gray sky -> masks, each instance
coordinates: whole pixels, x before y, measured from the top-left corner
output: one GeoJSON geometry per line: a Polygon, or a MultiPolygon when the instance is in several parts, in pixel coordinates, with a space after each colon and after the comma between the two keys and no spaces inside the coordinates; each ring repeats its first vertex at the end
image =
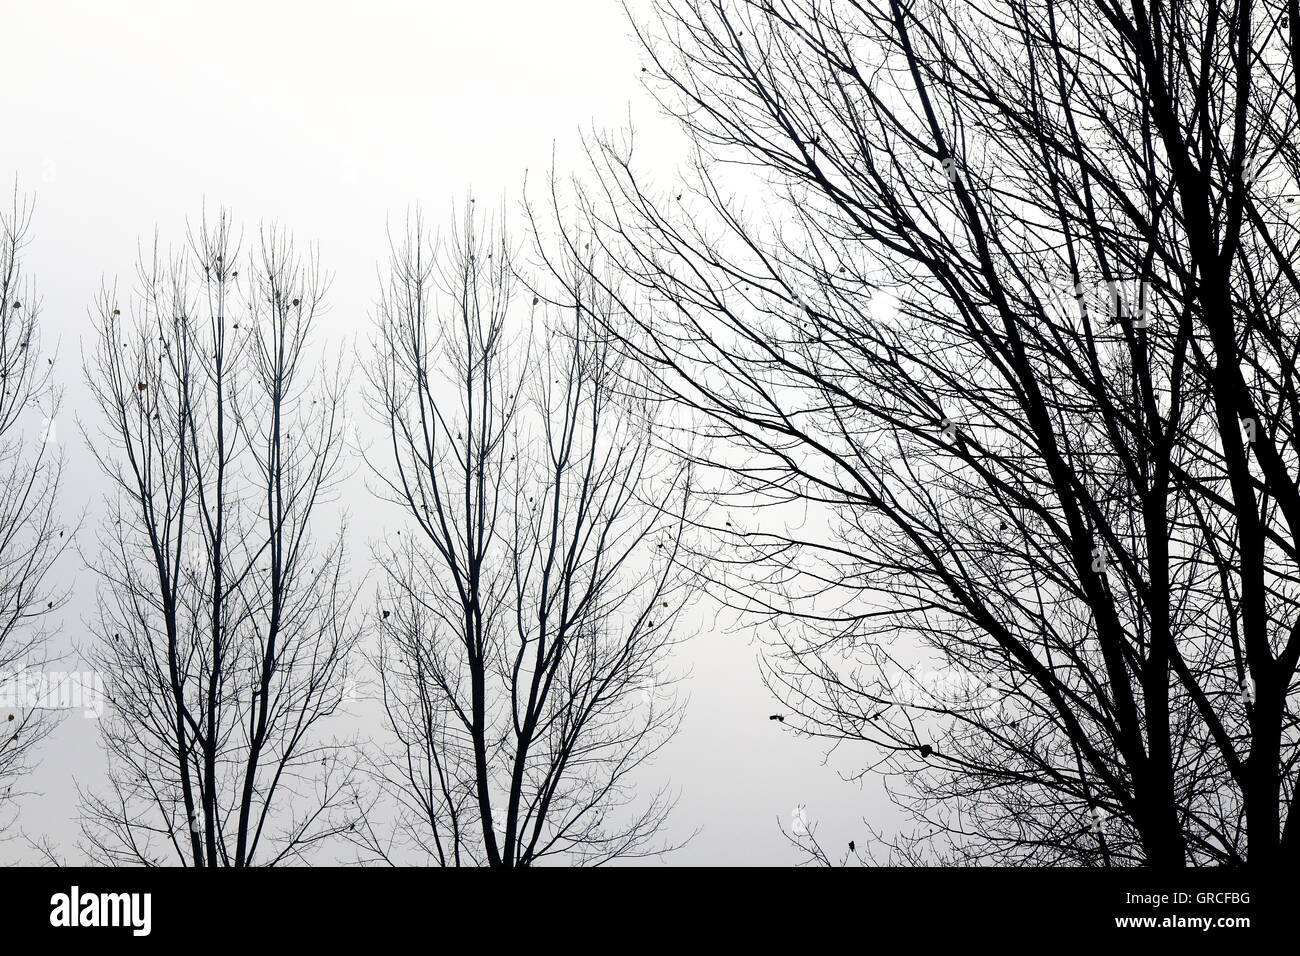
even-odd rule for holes
{"type": "MultiPolygon", "coordinates": [[[[641,156],[671,175],[682,145],[639,87],[640,58],[620,4],[607,0],[346,3],[230,0],[217,4],[59,2],[7,5],[0,105],[0,174],[36,197],[36,216],[27,267],[39,286],[46,350],[58,347],[57,379],[66,392],[57,434],[69,464],[63,510],[88,513],[80,541],[90,548],[103,487],[73,420],[89,414],[79,361],[89,306],[102,281],[130,288],[137,244],[159,230],[164,244],[183,242],[185,225],[206,207],[228,206],[250,231],[260,222],[280,221],[301,241],[318,242],[322,264],[334,274],[329,311],[318,333],[335,345],[364,344],[388,227],[418,203],[435,225],[466,192],[515,204],[527,170],[544,175],[555,152],[560,171],[575,167],[581,131],[636,122],[641,156]]],[[[816,742],[793,739],[766,716],[774,709],[757,677],[757,644],[718,625],[707,607],[678,662],[691,698],[683,731],[645,775],[647,784],[671,783],[681,796],[669,839],[700,833],[671,863],[796,863],[776,825],[802,804],[831,848],[862,837],[864,816],[878,825],[894,818],[878,789],[841,782],[816,742]]],[[[103,769],[94,723],[75,711],[47,744],[20,822],[32,835],[47,834],[75,861],[76,780],[93,787],[103,769]]],[[[83,641],[96,579],[71,554],[57,572],[74,591],[61,619],[65,643],[83,641]]],[[[360,476],[346,490],[350,507],[367,507],[360,476]]],[[[367,553],[367,527],[350,545],[358,561],[367,553]]],[[[0,862],[16,858],[20,848],[0,845],[0,862]]]]}

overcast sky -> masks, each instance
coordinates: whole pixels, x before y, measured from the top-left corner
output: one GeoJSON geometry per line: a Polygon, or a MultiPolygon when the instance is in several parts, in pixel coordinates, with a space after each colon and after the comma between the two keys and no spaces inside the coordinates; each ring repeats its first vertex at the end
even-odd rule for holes
{"type": "MultiPolygon", "coordinates": [[[[527,171],[543,175],[555,153],[561,173],[576,167],[582,131],[637,123],[641,155],[671,174],[682,146],[640,88],[640,56],[620,5],[610,0],[348,3],[226,0],[220,4],[44,1],[6,6],[0,98],[0,172],[36,198],[34,233],[27,265],[41,292],[46,349],[58,348],[57,372],[67,398],[57,434],[69,466],[63,506],[70,516],[86,511],[82,543],[90,548],[104,488],[73,421],[89,413],[80,365],[89,304],[103,281],[130,287],[137,242],[158,231],[164,243],[178,243],[204,207],[228,206],[246,227],[277,220],[303,241],[318,242],[322,263],[335,277],[320,334],[335,344],[364,344],[389,222],[417,203],[438,223],[465,193],[516,203],[527,171]]],[[[767,716],[774,708],[757,679],[757,645],[704,610],[676,665],[691,674],[689,711],[681,734],[646,774],[646,784],[671,783],[681,796],[669,839],[699,833],[670,863],[797,863],[777,828],[802,804],[831,848],[864,837],[863,817],[881,825],[893,819],[877,788],[842,782],[816,742],[793,739],[767,716]]],[[[94,723],[75,712],[45,746],[42,766],[31,784],[41,795],[25,802],[21,823],[33,835],[47,834],[77,863],[75,782],[94,788],[103,769],[94,723]]],[[[84,643],[96,579],[71,554],[58,569],[60,581],[76,588],[61,616],[63,641],[84,643]]],[[[357,529],[351,550],[363,558],[373,527],[357,529]]],[[[358,478],[346,492],[363,509],[365,486],[358,478]]],[[[5,861],[22,855],[12,844],[0,850],[5,861]]]]}

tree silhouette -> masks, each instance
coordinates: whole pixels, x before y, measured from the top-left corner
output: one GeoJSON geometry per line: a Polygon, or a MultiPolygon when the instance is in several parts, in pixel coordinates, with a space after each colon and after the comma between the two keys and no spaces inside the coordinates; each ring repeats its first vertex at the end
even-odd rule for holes
{"type": "Polygon", "coordinates": [[[582,865],[664,851],[658,834],[673,802],[662,789],[640,800],[632,783],[678,725],[679,708],[664,662],[677,639],[677,618],[691,591],[680,550],[690,498],[686,472],[655,453],[652,407],[621,392],[617,357],[593,316],[609,299],[583,282],[568,300],[551,302],[521,279],[503,225],[476,211],[471,199],[444,246],[427,237],[418,216],[395,248],[378,315],[370,372],[373,407],[392,461],[377,469],[379,493],[402,509],[404,522],[375,556],[388,578],[382,589],[377,670],[393,742],[376,769],[384,789],[399,807],[395,837],[368,827],[362,844],[383,859],[413,847],[439,865],[529,866],[547,857],[582,865]]]}
{"type": "Polygon", "coordinates": [[[60,396],[49,380],[53,359],[41,353],[38,320],[40,305],[33,283],[22,268],[31,223],[32,205],[15,194],[11,209],[0,213],[0,571],[0,828],[12,821],[20,791],[13,788],[32,767],[35,746],[53,727],[53,714],[39,678],[48,657],[48,629],[42,622],[59,600],[49,587],[48,572],[70,539],[56,512],[63,457],[58,453],[57,418],[60,396]]]}
{"type": "Polygon", "coordinates": [[[715,493],[753,519],[716,523],[735,550],[716,582],[738,604],[773,623],[767,678],[801,733],[864,744],[863,773],[880,772],[918,825],[892,845],[898,860],[1100,864],[1279,863],[1300,853],[1296,704],[1300,633],[1300,397],[1296,377],[1297,72],[1296,3],[994,2],[779,0],[662,0],[644,26],[647,83],[695,142],[689,189],[653,187],[628,138],[604,137],[591,149],[601,183],[583,201],[610,259],[624,267],[607,326],[657,391],[695,410],[695,459],[716,474],[715,493]]]}
{"type": "Polygon", "coordinates": [[[332,517],[327,511],[342,449],[341,369],[313,363],[310,336],[327,288],[314,258],[298,256],[287,234],[273,227],[261,230],[252,249],[243,253],[224,212],[192,233],[186,249],[167,259],[156,250],[139,264],[140,292],[125,302],[106,289],[94,310],[97,343],[85,370],[102,416],[94,453],[115,487],[96,568],[102,577],[94,659],[104,674],[110,702],[102,733],[110,758],[108,793],[85,796],[86,849],[99,862],[223,866],[271,865],[305,860],[325,840],[351,829],[361,815],[352,752],[325,734],[323,725],[342,700],[358,629],[351,614],[356,592],[347,579],[342,526],[320,546],[312,531],[332,517]]]}

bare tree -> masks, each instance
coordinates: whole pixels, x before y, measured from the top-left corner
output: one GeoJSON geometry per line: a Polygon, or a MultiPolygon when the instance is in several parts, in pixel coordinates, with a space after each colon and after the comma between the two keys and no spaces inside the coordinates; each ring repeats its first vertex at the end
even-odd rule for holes
{"type": "Polygon", "coordinates": [[[753,520],[719,528],[737,548],[719,582],[737,603],[773,622],[769,684],[797,715],[787,726],[829,740],[867,743],[863,773],[880,772],[919,825],[894,846],[896,860],[1103,863],[1279,863],[1300,853],[1297,710],[1300,651],[1300,397],[1296,376],[1297,81],[1296,3],[916,0],[661,0],[642,34],[648,83],[696,143],[690,188],[662,194],[637,167],[629,140],[604,139],[593,152],[602,184],[586,206],[644,309],[623,298],[610,327],[657,387],[698,413],[698,459],[726,478],[717,487],[753,520]],[[767,215],[753,215],[745,197],[760,196],[767,215]]]}
{"type": "Polygon", "coordinates": [[[88,380],[102,414],[95,455],[116,487],[95,565],[102,578],[95,659],[104,673],[110,702],[102,733],[110,759],[108,792],[86,797],[84,830],[90,854],[101,862],[215,866],[269,865],[304,860],[325,841],[354,827],[361,811],[351,750],[326,734],[325,722],[341,703],[358,634],[345,558],[343,523],[320,545],[313,530],[334,520],[327,508],[337,478],[342,441],[341,367],[315,364],[309,340],[327,289],[314,257],[302,258],[280,229],[263,229],[250,252],[242,252],[225,213],[191,234],[186,249],[167,259],[157,249],[139,265],[140,289],[128,305],[107,289],[95,309],[96,348],[87,363],[88,380]]]}
{"type": "Polygon", "coordinates": [[[528,866],[552,855],[576,865],[665,851],[659,832],[672,804],[663,789],[637,799],[639,772],[676,729],[680,706],[663,662],[677,639],[677,618],[691,591],[680,555],[690,497],[686,472],[654,451],[652,407],[621,392],[617,358],[593,313],[611,306],[608,297],[586,283],[561,303],[522,283],[504,229],[475,213],[472,199],[444,248],[427,237],[418,218],[393,252],[390,276],[379,305],[371,375],[374,410],[387,434],[393,461],[382,473],[381,493],[404,511],[406,522],[376,555],[385,572],[377,664],[384,708],[395,741],[380,769],[385,789],[400,805],[396,838],[367,831],[369,849],[391,860],[399,850],[416,848],[440,865],[528,866]]]}
{"type": "Polygon", "coordinates": [[[11,210],[0,214],[0,828],[10,823],[17,810],[15,784],[31,768],[35,746],[53,727],[52,712],[42,690],[39,671],[49,658],[48,629],[43,622],[60,598],[49,587],[48,572],[69,539],[56,511],[63,459],[56,451],[59,396],[49,380],[54,357],[42,356],[38,326],[39,304],[34,288],[22,265],[33,208],[15,194],[11,210]]]}

